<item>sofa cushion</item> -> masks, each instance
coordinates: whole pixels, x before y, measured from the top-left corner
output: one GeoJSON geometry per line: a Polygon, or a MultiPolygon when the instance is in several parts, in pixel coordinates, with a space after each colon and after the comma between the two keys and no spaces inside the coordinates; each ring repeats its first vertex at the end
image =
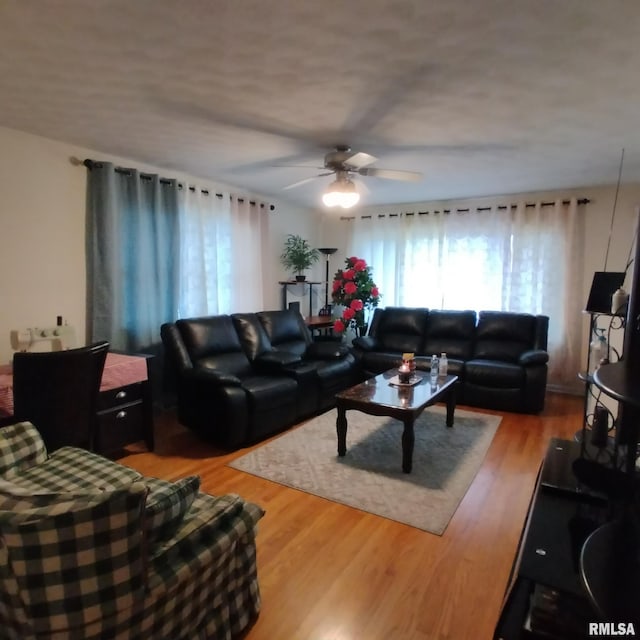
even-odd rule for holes
{"type": "Polygon", "coordinates": [[[252,362],[263,354],[272,350],[272,346],[268,336],[256,313],[238,313],[232,315],[232,320],[241,342],[244,351],[248,357],[252,362]]]}
{"type": "Polygon", "coordinates": [[[243,387],[249,398],[252,409],[254,415],[259,419],[259,412],[267,409],[271,409],[288,405],[295,406],[296,402],[297,384],[295,380],[291,378],[283,376],[265,376],[252,376],[243,380],[243,387]]]}
{"type": "Polygon", "coordinates": [[[374,337],[378,340],[381,350],[389,352],[395,351],[401,353],[406,352],[421,353],[429,313],[427,309],[413,308],[387,307],[376,324],[374,337]]]}
{"type": "Polygon", "coordinates": [[[487,387],[500,388],[522,388],[524,384],[525,376],[524,370],[521,366],[504,362],[481,360],[472,360],[465,363],[465,380],[466,382],[487,387]]]}
{"type": "Polygon", "coordinates": [[[393,352],[381,351],[363,352],[360,361],[361,365],[365,372],[374,373],[380,373],[398,367],[402,362],[402,354],[394,351],[393,352]]]}
{"type": "Polygon", "coordinates": [[[272,343],[277,344],[292,340],[305,339],[306,336],[300,321],[301,318],[300,313],[290,309],[285,310],[258,311],[257,315],[261,323],[264,327],[272,343]]]}
{"type": "Polygon", "coordinates": [[[495,360],[517,363],[520,354],[534,347],[536,334],[536,316],[528,314],[522,314],[506,312],[494,312],[482,311],[479,315],[476,337],[476,342],[473,355],[473,359],[495,360]]]}
{"type": "Polygon", "coordinates": [[[476,312],[471,310],[461,311],[453,311],[431,310],[428,317],[425,340],[423,351],[424,355],[440,354],[445,352],[449,360],[453,359],[464,361],[472,357],[476,326],[476,312]]]}
{"type": "Polygon", "coordinates": [[[16,583],[27,616],[36,633],[46,637],[53,632],[72,630],[131,606],[143,596],[144,581],[143,508],[148,488],[142,483],[135,483],[127,487],[111,492],[102,492],[80,496],[74,495],[42,496],[35,498],[46,504],[16,511],[0,511],[0,562],[16,583]]]}
{"type": "Polygon", "coordinates": [[[40,463],[47,459],[46,448],[40,434],[34,425],[29,422],[20,422],[0,429],[0,477],[13,475],[40,463]]]}
{"type": "Polygon", "coordinates": [[[181,523],[185,515],[190,508],[199,490],[201,479],[197,476],[190,476],[174,482],[169,482],[152,478],[146,478],[146,484],[150,491],[145,508],[145,525],[148,542],[154,542],[168,538],[173,535],[181,523]]]}
{"type": "Polygon", "coordinates": [[[220,315],[206,317],[177,320],[176,325],[193,363],[204,357],[232,351],[241,351],[241,346],[231,318],[227,315],[220,315]]]}
{"type": "Polygon", "coordinates": [[[258,312],[257,315],[266,332],[271,344],[274,348],[296,353],[302,355],[306,349],[308,344],[312,342],[311,336],[299,312],[291,310],[277,310],[275,311],[268,311],[258,312]]]}

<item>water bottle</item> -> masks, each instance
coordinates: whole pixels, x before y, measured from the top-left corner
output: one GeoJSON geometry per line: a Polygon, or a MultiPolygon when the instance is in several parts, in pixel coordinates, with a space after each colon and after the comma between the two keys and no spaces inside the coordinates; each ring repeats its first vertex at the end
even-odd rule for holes
{"type": "Polygon", "coordinates": [[[430,367],[430,378],[432,385],[437,383],[437,379],[439,374],[439,363],[437,355],[433,354],[431,358],[430,367]]]}
{"type": "Polygon", "coordinates": [[[448,373],[448,361],[446,353],[442,351],[439,361],[439,375],[442,377],[446,377],[448,373]]]}

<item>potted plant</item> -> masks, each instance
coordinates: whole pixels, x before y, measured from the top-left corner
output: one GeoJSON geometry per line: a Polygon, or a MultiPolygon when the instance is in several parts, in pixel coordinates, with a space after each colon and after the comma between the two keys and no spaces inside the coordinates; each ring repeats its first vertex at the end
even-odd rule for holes
{"type": "Polygon", "coordinates": [[[320,255],[318,250],[311,247],[307,241],[299,235],[289,234],[286,239],[283,252],[280,257],[281,262],[286,269],[294,273],[297,281],[304,281],[306,277],[302,272],[309,268],[319,259],[320,255]]]}

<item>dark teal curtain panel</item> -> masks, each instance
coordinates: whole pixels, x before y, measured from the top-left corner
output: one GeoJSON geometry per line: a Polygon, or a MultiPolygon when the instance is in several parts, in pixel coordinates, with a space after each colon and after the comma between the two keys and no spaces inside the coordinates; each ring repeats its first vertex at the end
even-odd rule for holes
{"type": "Polygon", "coordinates": [[[109,340],[112,349],[128,351],[141,351],[160,342],[159,330],[162,323],[176,319],[178,304],[178,279],[179,245],[177,182],[154,175],[142,174],[136,170],[116,168],[113,164],[92,162],[88,164],[87,215],[87,292],[89,316],[89,340],[109,340]]]}

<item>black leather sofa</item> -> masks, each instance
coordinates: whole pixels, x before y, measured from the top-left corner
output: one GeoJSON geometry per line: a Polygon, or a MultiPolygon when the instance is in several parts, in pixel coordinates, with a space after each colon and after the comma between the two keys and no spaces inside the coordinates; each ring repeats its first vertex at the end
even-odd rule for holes
{"type": "Polygon", "coordinates": [[[260,440],[297,422],[301,419],[333,406],[335,393],[356,383],[361,375],[355,359],[348,348],[337,342],[314,342],[300,314],[290,309],[184,319],[162,325],[161,336],[165,351],[165,362],[173,375],[177,394],[178,421],[224,449],[235,449],[260,440]]]}
{"type": "Polygon", "coordinates": [[[548,316],[490,311],[448,311],[413,308],[388,307],[376,309],[367,336],[356,338],[353,342],[353,350],[362,368],[369,374],[377,374],[399,365],[404,352],[415,353],[417,370],[429,370],[431,354],[447,353],[449,372],[459,376],[457,401],[463,404],[492,409],[526,413],[538,413],[544,409],[548,357],[547,348],[548,316]]]}

